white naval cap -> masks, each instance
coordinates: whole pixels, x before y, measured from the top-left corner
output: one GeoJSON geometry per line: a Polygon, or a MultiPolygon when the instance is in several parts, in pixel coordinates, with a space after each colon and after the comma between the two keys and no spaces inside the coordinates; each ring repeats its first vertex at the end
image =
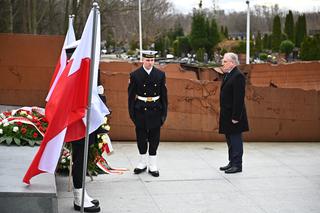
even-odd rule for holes
{"type": "Polygon", "coordinates": [[[159,51],[149,50],[143,50],[142,52],[142,56],[146,58],[155,58],[155,57],[158,52],[159,51]]]}

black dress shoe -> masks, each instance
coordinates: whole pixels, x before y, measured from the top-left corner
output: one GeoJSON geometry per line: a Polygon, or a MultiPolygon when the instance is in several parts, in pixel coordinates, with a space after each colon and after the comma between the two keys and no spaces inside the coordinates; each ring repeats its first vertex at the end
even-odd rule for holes
{"type": "MultiPolygon", "coordinates": [[[[93,206],[91,207],[84,207],[84,212],[100,212],[100,210],[101,210],[99,206],[93,206]]],[[[81,210],[81,206],[79,206],[74,203],[74,210],[79,211],[81,210]]]]}
{"type": "Polygon", "coordinates": [[[159,171],[152,171],[148,170],[149,174],[150,174],[155,177],[159,177],[159,171]]]}
{"type": "Polygon", "coordinates": [[[99,200],[94,199],[95,200],[93,200],[90,202],[96,206],[99,206],[99,200]]]}
{"type": "Polygon", "coordinates": [[[229,174],[232,173],[242,172],[242,168],[241,167],[237,167],[233,166],[227,170],[225,170],[225,173],[229,174]]]}
{"type": "Polygon", "coordinates": [[[146,167],[142,169],[138,168],[135,168],[134,170],[134,174],[139,174],[145,171],[146,171],[147,167],[146,167]]]}
{"type": "Polygon", "coordinates": [[[230,169],[232,166],[230,162],[229,164],[223,167],[218,168],[222,171],[224,171],[230,169]]]}

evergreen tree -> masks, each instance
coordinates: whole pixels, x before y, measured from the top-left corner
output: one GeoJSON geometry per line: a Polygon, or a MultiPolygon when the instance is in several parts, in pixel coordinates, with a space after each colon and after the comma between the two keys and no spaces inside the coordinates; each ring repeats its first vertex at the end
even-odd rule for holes
{"type": "Polygon", "coordinates": [[[285,57],[288,62],[288,60],[289,54],[293,51],[294,45],[294,43],[290,40],[285,40],[281,42],[280,47],[280,51],[283,53],[285,53],[285,57]]]}
{"type": "Polygon", "coordinates": [[[319,53],[320,45],[320,35],[317,35],[313,37],[306,36],[301,46],[301,51],[300,56],[302,60],[320,60],[320,51],[319,53]]]}
{"type": "Polygon", "coordinates": [[[225,26],[224,31],[224,35],[228,40],[229,36],[228,34],[228,30],[227,26],[225,26]]]}
{"type": "Polygon", "coordinates": [[[262,50],[262,43],[260,31],[259,30],[255,40],[255,49],[259,54],[262,50]]]}
{"type": "Polygon", "coordinates": [[[204,48],[199,48],[196,53],[196,57],[197,61],[202,62],[204,62],[204,58],[205,50],[204,48]]]}
{"type": "Polygon", "coordinates": [[[274,51],[278,51],[279,49],[279,48],[281,41],[281,24],[279,15],[276,15],[274,18],[273,24],[272,39],[272,50],[274,51]]]}
{"type": "Polygon", "coordinates": [[[178,22],[177,22],[174,27],[174,28],[169,30],[168,35],[169,39],[172,41],[176,40],[178,38],[176,37],[183,36],[184,36],[184,32],[182,27],[180,23],[178,22]]]}
{"type": "Polygon", "coordinates": [[[288,11],[290,12],[286,15],[285,24],[285,28],[284,30],[287,36],[287,39],[292,41],[293,43],[294,39],[294,24],[293,15],[291,10],[288,11]]]}
{"type": "Polygon", "coordinates": [[[164,41],[164,37],[162,36],[160,37],[157,39],[156,38],[155,44],[155,48],[159,53],[159,55],[163,57],[165,52],[164,41]]]}
{"type": "Polygon", "coordinates": [[[220,41],[221,40],[220,37],[220,33],[219,33],[217,24],[215,19],[213,17],[211,20],[210,26],[210,30],[208,34],[208,38],[209,44],[210,47],[208,52],[209,54],[209,58],[211,57],[213,48],[215,48],[220,41]]]}
{"type": "Polygon", "coordinates": [[[269,38],[268,34],[264,34],[262,42],[263,48],[264,49],[270,49],[269,42],[269,38]]]}
{"type": "Polygon", "coordinates": [[[205,15],[203,12],[195,10],[193,14],[191,28],[190,36],[190,40],[191,46],[195,53],[199,48],[205,48],[207,43],[208,42],[207,37],[206,20],[205,15]]]}
{"type": "Polygon", "coordinates": [[[220,26],[220,31],[221,35],[225,36],[224,35],[224,27],[222,26],[220,26]]]}
{"type": "Polygon", "coordinates": [[[303,38],[307,36],[307,30],[306,17],[304,13],[302,16],[302,20],[301,23],[302,21],[302,26],[303,38]]]}
{"type": "Polygon", "coordinates": [[[207,53],[210,53],[211,52],[211,48],[212,46],[210,40],[211,35],[212,37],[211,32],[210,24],[208,18],[206,18],[205,21],[205,27],[207,42],[205,44],[205,49],[207,53]]]}
{"type": "Polygon", "coordinates": [[[295,43],[297,47],[300,47],[302,42],[307,35],[306,24],[305,14],[304,14],[300,16],[299,15],[297,22],[296,22],[295,43]]]}
{"type": "Polygon", "coordinates": [[[165,36],[160,36],[155,42],[155,48],[158,52],[159,50],[159,55],[163,57],[165,57],[170,51],[172,44],[172,43],[168,35],[163,35],[165,36]]]}
{"type": "Polygon", "coordinates": [[[173,44],[173,52],[175,56],[180,57],[181,55],[181,49],[179,47],[179,40],[178,39],[174,41],[173,44]]]}
{"type": "Polygon", "coordinates": [[[178,37],[178,48],[181,54],[181,56],[184,56],[191,51],[191,47],[189,39],[187,36],[180,36],[182,37],[178,37]]]}
{"type": "Polygon", "coordinates": [[[269,50],[273,49],[272,48],[272,34],[268,36],[268,44],[267,45],[269,50]]]}
{"type": "MultiPolygon", "coordinates": [[[[245,54],[246,52],[246,41],[240,41],[237,46],[234,47],[233,46],[232,51],[238,54],[245,54]]],[[[250,55],[253,55],[253,51],[254,47],[253,49],[254,46],[252,41],[250,41],[250,55]]]]}

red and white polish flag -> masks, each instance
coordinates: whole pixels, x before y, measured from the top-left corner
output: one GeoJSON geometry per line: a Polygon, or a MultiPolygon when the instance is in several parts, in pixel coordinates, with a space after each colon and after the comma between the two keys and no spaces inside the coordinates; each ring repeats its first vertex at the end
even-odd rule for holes
{"type": "MultiPolygon", "coordinates": [[[[54,173],[59,159],[61,150],[64,142],[70,142],[84,137],[86,125],[86,111],[88,103],[88,97],[91,59],[91,46],[93,37],[92,33],[93,29],[93,9],[92,9],[87,21],[81,38],[79,44],[71,58],[70,62],[66,66],[55,85],[52,85],[52,93],[48,100],[46,107],[46,114],[49,124],[46,133],[37,153],[23,179],[23,182],[30,184],[30,179],[35,176],[41,173],[54,173]]],[[[100,14],[98,11],[97,20],[97,32],[96,39],[94,71],[93,79],[92,96],[89,133],[91,133],[104,123],[104,116],[110,112],[98,96],[97,88],[98,70],[100,55],[100,43],[101,39],[100,32],[100,14]]]]}
{"type": "Polygon", "coordinates": [[[69,17],[69,22],[68,29],[64,42],[59,59],[56,66],[53,76],[50,83],[49,90],[48,94],[46,98],[46,101],[50,101],[49,100],[54,89],[61,75],[67,64],[67,57],[66,50],[65,48],[72,43],[76,41],[73,25],[73,17],[69,17]]]}

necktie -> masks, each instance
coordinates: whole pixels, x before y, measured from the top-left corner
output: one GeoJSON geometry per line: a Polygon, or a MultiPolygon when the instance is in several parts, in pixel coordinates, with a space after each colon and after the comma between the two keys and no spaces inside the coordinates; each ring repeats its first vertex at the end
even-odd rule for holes
{"type": "Polygon", "coordinates": [[[224,75],[223,82],[225,82],[227,78],[229,73],[225,73],[224,75]]]}

